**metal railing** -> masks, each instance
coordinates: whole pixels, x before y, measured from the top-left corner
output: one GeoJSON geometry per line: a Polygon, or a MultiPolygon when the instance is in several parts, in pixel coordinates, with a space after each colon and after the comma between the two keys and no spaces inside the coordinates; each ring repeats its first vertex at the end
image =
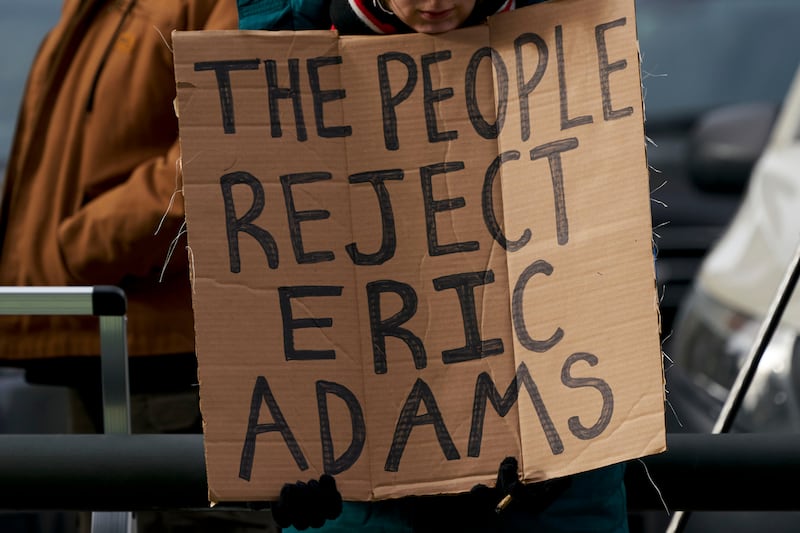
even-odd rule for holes
{"type": "MultiPolygon", "coordinates": [[[[0,435],[0,509],[27,510],[93,510],[93,531],[131,531],[131,513],[140,510],[177,509],[208,509],[207,485],[202,435],[130,434],[129,401],[125,339],[125,295],[115,287],[89,287],[81,288],[0,288],[0,314],[93,314],[101,317],[101,337],[105,434],[0,435]]],[[[665,510],[723,511],[728,510],[784,511],[800,509],[800,502],[787,487],[800,476],[800,435],[786,434],[667,434],[667,452],[628,462],[626,484],[630,511],[665,510]]],[[[218,509],[230,508],[233,504],[214,507],[218,509]]]]}
{"type": "MultiPolygon", "coordinates": [[[[0,435],[0,508],[23,510],[63,509],[68,510],[130,511],[160,509],[208,509],[207,486],[202,435],[171,435],[161,434],[105,435],[72,434],[66,435],[0,435]]],[[[800,501],[794,491],[784,488],[800,477],[800,435],[778,434],[667,434],[668,451],[627,463],[626,482],[630,511],[664,510],[658,491],[670,510],[732,510],[783,511],[800,509],[800,501]]]]}
{"type": "MultiPolygon", "coordinates": [[[[0,315],[92,315],[98,317],[101,354],[101,370],[104,432],[110,435],[128,436],[130,432],[130,404],[127,349],[127,300],[123,290],[114,286],[91,286],[87,287],[0,287],[0,315]]],[[[92,512],[91,533],[132,533],[135,529],[135,519],[132,513],[110,512],[92,512]]],[[[44,486],[50,481],[46,475],[37,479],[44,486]]],[[[10,456],[11,460],[20,460],[26,450],[20,449],[21,457],[10,456]]]]}

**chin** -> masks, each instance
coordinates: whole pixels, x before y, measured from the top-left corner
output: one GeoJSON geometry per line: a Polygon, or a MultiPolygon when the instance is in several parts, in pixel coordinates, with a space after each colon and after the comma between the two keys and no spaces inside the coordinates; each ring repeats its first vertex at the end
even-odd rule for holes
{"type": "Polygon", "coordinates": [[[412,28],[416,31],[420,33],[433,34],[438,34],[443,33],[450,31],[459,27],[459,24],[455,22],[443,22],[434,24],[430,23],[424,23],[416,25],[412,28]]]}

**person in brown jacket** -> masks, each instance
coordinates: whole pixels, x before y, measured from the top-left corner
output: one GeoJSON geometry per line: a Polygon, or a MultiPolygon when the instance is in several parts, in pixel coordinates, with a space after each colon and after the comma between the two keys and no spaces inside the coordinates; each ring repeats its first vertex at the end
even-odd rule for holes
{"type": "MultiPolygon", "coordinates": [[[[65,0],[60,20],[43,41],[30,71],[5,176],[0,216],[0,286],[72,286],[115,285],[123,289],[128,299],[127,330],[133,432],[200,432],[193,319],[188,261],[182,236],[184,216],[180,181],[178,124],[173,105],[175,90],[171,36],[172,30],[236,29],[239,20],[234,0],[65,0]]],[[[98,325],[95,317],[51,316],[0,317],[0,360],[4,365],[25,367],[29,382],[70,386],[80,400],[73,411],[77,432],[102,431],[98,325]]],[[[214,531],[242,531],[216,524],[214,531]]],[[[260,531],[266,531],[266,522],[259,518],[260,531]]]]}

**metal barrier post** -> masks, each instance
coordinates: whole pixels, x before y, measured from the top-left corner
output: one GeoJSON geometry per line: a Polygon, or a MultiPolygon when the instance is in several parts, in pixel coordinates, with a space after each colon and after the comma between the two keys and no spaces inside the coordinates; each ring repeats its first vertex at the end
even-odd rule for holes
{"type": "MultiPolygon", "coordinates": [[[[9,315],[93,315],[100,318],[100,331],[104,432],[111,434],[130,434],[130,403],[128,373],[126,324],[127,301],[123,290],[113,286],[96,286],[92,287],[0,287],[0,314],[9,315]]],[[[135,519],[131,512],[92,512],[91,533],[132,533],[135,529],[135,519]]]]}

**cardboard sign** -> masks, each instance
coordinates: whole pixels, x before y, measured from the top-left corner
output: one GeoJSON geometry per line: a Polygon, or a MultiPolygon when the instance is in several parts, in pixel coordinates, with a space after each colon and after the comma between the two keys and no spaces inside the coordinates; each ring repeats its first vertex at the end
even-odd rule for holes
{"type": "Polygon", "coordinates": [[[216,501],[276,500],[282,484],[333,473],[345,500],[364,500],[465,491],[477,483],[493,484],[501,459],[516,455],[527,482],[563,476],[665,450],[664,397],[634,0],[555,0],[492,18],[488,24],[437,35],[339,36],[334,32],[175,32],[174,39],[184,186],[210,499],[216,501]]]}

